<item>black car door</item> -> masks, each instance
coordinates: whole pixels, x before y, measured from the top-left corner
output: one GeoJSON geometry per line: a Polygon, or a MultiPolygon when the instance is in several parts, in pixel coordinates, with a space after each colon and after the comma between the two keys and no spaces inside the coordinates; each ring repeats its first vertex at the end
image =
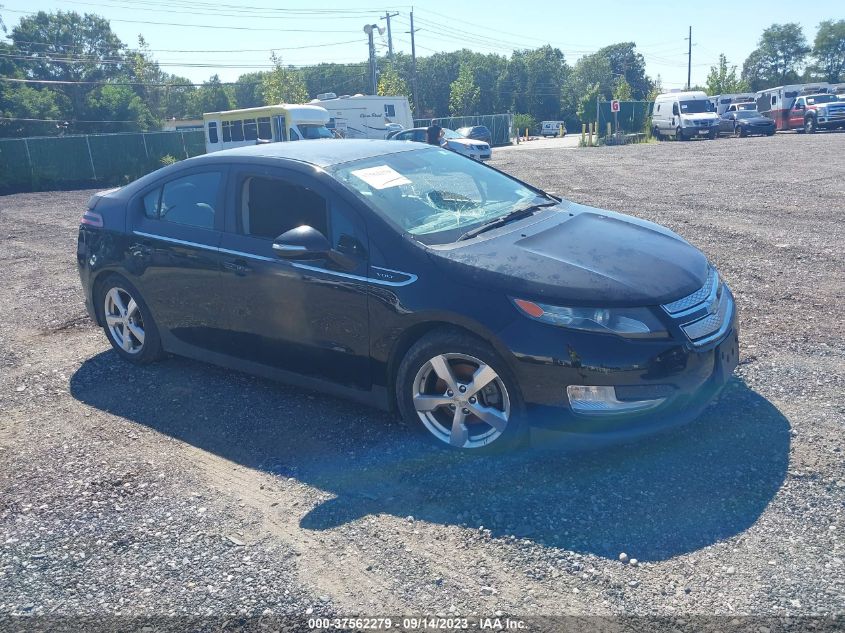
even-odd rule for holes
{"type": "Polygon", "coordinates": [[[180,342],[205,348],[213,349],[219,322],[219,308],[222,297],[219,292],[220,269],[217,249],[222,234],[227,173],[225,169],[206,167],[180,171],[143,190],[131,201],[130,217],[132,234],[126,268],[153,313],[167,348],[169,338],[174,337],[180,342]]]}
{"type": "Polygon", "coordinates": [[[225,309],[225,353],[275,368],[364,389],[370,386],[366,237],[366,228],[358,213],[316,176],[273,167],[244,166],[233,168],[229,180],[226,225],[220,245],[222,289],[227,298],[225,309]],[[284,232],[302,225],[311,226],[324,234],[334,249],[347,255],[348,265],[342,268],[327,259],[305,260],[281,259],[273,248],[274,239],[284,232]]]}

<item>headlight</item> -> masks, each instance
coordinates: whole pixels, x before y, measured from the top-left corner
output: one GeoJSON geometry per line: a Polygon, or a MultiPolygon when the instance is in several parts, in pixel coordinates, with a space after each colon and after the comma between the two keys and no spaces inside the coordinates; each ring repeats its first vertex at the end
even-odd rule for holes
{"type": "Polygon", "coordinates": [[[608,334],[614,334],[628,338],[663,338],[668,336],[666,329],[648,308],[621,308],[617,309],[552,306],[521,299],[512,299],[520,312],[533,319],[561,327],[608,334]]]}

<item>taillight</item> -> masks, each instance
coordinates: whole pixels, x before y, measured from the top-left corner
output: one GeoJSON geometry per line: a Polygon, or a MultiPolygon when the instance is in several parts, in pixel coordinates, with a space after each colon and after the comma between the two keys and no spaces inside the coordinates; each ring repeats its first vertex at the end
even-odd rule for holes
{"type": "Polygon", "coordinates": [[[103,227],[103,219],[101,214],[97,213],[90,209],[87,209],[82,215],[80,220],[80,224],[86,225],[99,228],[103,227]]]}

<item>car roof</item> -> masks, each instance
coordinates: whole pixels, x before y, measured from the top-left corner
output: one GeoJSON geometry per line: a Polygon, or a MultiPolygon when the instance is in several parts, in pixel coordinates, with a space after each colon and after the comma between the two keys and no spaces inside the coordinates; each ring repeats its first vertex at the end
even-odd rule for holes
{"type": "Polygon", "coordinates": [[[323,139],[291,142],[267,143],[218,151],[191,159],[193,166],[205,162],[223,162],[229,159],[246,158],[259,158],[289,160],[307,163],[323,168],[352,161],[408,151],[419,150],[420,145],[407,145],[383,140],[361,139],[323,139]]]}

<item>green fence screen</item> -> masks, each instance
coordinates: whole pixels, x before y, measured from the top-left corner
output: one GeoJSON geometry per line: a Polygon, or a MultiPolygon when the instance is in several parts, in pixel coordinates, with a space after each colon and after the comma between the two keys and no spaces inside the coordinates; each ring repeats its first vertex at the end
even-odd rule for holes
{"type": "Polygon", "coordinates": [[[414,127],[427,127],[433,124],[450,129],[455,130],[461,127],[484,125],[491,131],[493,146],[510,144],[513,122],[513,114],[494,114],[488,115],[437,118],[433,119],[420,119],[414,120],[414,127]]]}
{"type": "Polygon", "coordinates": [[[184,131],[114,134],[16,139],[0,139],[0,192],[49,190],[82,186],[105,186],[125,184],[162,166],[162,159],[168,155],[178,160],[205,153],[204,133],[201,129],[184,131]]]}
{"type": "MultiPolygon", "coordinates": [[[[620,101],[620,110],[617,114],[618,128],[620,132],[628,134],[646,132],[647,122],[650,118],[653,101],[620,101]]],[[[608,121],[613,127],[614,121],[614,115],[611,111],[611,102],[603,101],[598,104],[598,126],[600,135],[605,135],[608,121]]],[[[614,126],[613,131],[617,131],[614,126]]]]}

